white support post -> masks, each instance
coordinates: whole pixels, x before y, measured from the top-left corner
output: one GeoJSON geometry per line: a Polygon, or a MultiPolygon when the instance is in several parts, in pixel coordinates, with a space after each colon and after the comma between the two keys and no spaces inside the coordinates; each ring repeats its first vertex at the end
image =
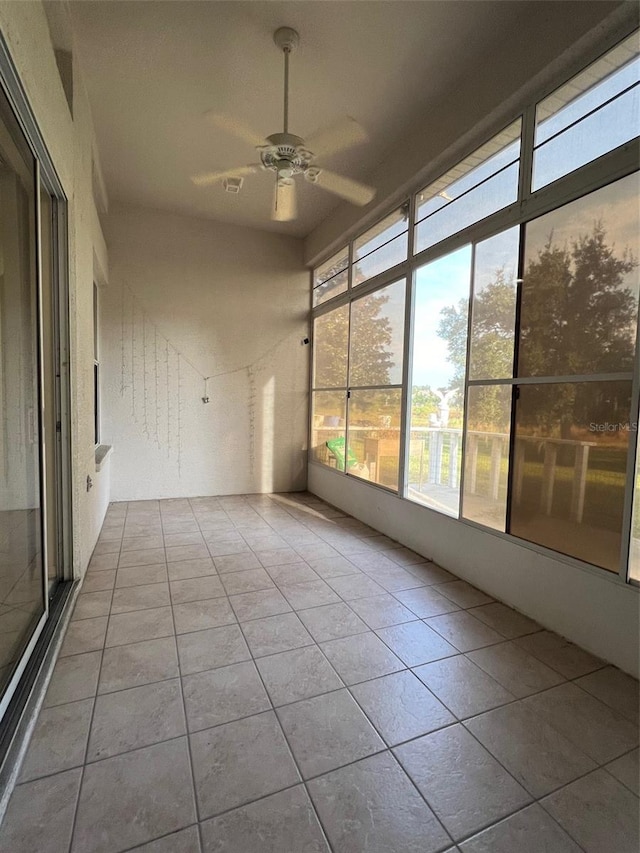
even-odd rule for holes
{"type": "Polygon", "coordinates": [[[547,515],[551,515],[554,488],[555,474],[557,455],[557,445],[551,442],[546,442],[544,452],[544,460],[542,486],[540,501],[541,510],[547,515]]]}
{"type": "Polygon", "coordinates": [[[476,494],[477,482],[478,439],[476,434],[467,433],[467,441],[466,456],[467,464],[465,470],[465,493],[472,494],[476,494]]]}
{"type": "Polygon", "coordinates": [[[576,449],[572,487],[571,506],[571,519],[581,524],[583,518],[586,482],[588,467],[589,450],[590,448],[588,444],[579,444],[576,449]]]}
{"type": "Polygon", "coordinates": [[[490,473],[490,495],[493,500],[498,500],[500,479],[502,456],[502,450],[504,439],[499,436],[492,437],[491,450],[490,473]]]}

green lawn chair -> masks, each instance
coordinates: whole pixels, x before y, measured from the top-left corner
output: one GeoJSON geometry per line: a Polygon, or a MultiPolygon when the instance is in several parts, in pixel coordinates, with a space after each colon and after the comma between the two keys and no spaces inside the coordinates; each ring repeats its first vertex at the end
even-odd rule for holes
{"type": "Polygon", "coordinates": [[[351,448],[346,448],[346,441],[344,436],[341,436],[331,439],[326,442],[326,446],[336,459],[336,470],[345,471],[345,460],[347,468],[351,468],[358,463],[357,457],[351,448]]]}

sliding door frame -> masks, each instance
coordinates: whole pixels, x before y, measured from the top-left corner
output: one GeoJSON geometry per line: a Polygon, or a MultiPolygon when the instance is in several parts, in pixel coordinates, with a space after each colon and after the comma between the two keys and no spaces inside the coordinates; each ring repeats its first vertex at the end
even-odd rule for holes
{"type": "Polygon", "coordinates": [[[35,247],[36,269],[38,442],[41,552],[42,556],[42,588],[44,611],[31,635],[18,664],[0,698],[0,728],[12,727],[20,711],[12,700],[22,693],[22,680],[50,618],[51,604],[73,578],[72,519],[72,501],[71,478],[72,473],[68,248],[67,196],[45,144],[4,38],[0,32],[0,87],[7,99],[26,142],[34,157],[35,203],[35,247]],[[54,430],[47,446],[45,442],[44,397],[45,380],[44,365],[44,339],[41,208],[41,191],[49,193],[52,202],[51,247],[52,273],[51,316],[54,356],[53,420],[54,430]],[[58,572],[56,585],[49,592],[47,531],[51,529],[54,524],[58,572]],[[47,506],[47,468],[55,477],[55,506],[47,506]]]}

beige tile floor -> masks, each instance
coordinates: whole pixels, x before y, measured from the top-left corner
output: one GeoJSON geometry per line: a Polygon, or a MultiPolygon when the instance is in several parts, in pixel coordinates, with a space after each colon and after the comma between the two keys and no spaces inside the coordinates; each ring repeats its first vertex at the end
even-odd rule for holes
{"type": "Polygon", "coordinates": [[[636,853],[638,849],[638,683],[421,557],[307,494],[131,502],[110,507],[0,834],[1,853],[113,853],[134,850],[150,853],[514,853],[636,853]]]}

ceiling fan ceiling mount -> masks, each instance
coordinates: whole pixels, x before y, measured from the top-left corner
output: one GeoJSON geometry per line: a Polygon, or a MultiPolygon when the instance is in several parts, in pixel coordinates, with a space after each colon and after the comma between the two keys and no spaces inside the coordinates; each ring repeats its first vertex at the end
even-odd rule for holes
{"type": "Polygon", "coordinates": [[[295,29],[285,26],[277,29],[274,33],[273,39],[277,47],[284,52],[292,53],[299,46],[300,38],[298,33],[295,29]]]}

